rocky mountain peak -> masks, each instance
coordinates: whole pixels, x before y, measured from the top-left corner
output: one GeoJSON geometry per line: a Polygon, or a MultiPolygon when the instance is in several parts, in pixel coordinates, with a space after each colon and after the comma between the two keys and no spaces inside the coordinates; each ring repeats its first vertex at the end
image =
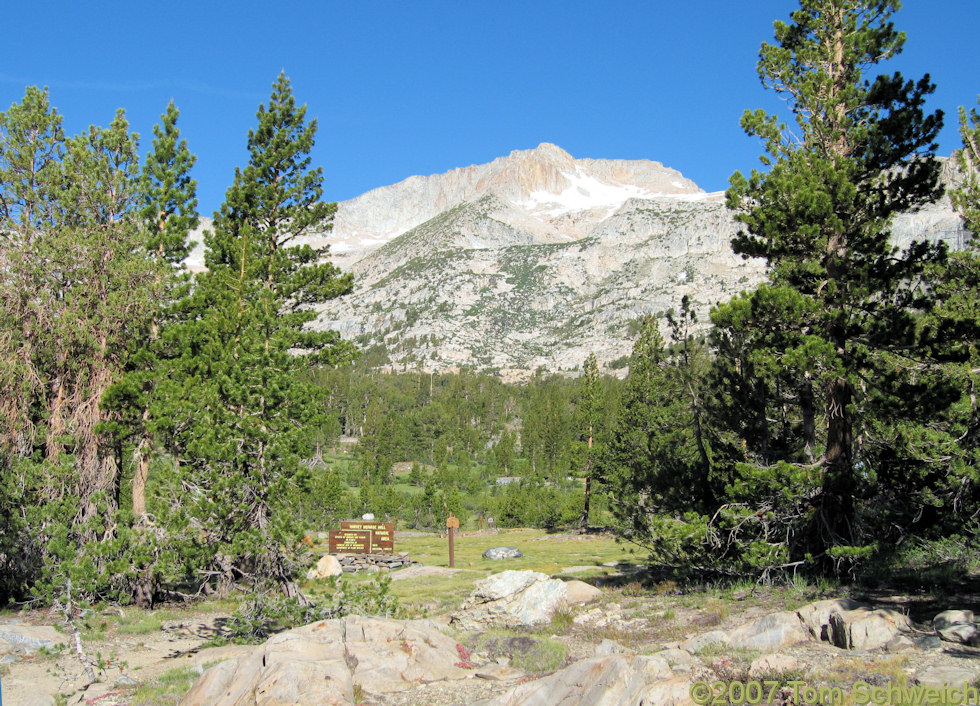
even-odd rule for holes
{"type": "Polygon", "coordinates": [[[441,174],[410,177],[399,183],[370,191],[354,199],[340,203],[332,232],[322,240],[330,245],[336,261],[343,267],[350,266],[384,244],[441,213],[492,194],[523,212],[538,223],[530,225],[530,231],[551,239],[555,228],[562,228],[572,240],[582,237],[601,220],[610,216],[631,198],[653,198],[661,196],[695,196],[703,193],[696,185],[677,171],[650,160],[577,159],[556,145],[544,142],[534,149],[514,151],[489,163],[457,168],[441,174]]]}
{"type": "MultiPolygon", "coordinates": [[[[574,372],[592,351],[606,369],[623,371],[638,317],[663,314],[687,296],[700,321],[707,323],[710,307],[764,281],[764,262],[737,257],[729,245],[739,228],[720,194],[706,194],[677,171],[650,160],[576,159],[554,144],[544,143],[533,149],[515,151],[494,161],[427,177],[414,177],[340,204],[330,241],[333,260],[356,278],[353,294],[318,306],[317,328],[333,329],[362,346],[380,351],[392,368],[434,370],[468,367],[496,372],[508,379],[522,379],[537,369],[574,372]]],[[[899,215],[892,227],[892,239],[898,246],[924,239],[962,248],[967,236],[961,221],[946,198],[914,213],[899,215]]]]}

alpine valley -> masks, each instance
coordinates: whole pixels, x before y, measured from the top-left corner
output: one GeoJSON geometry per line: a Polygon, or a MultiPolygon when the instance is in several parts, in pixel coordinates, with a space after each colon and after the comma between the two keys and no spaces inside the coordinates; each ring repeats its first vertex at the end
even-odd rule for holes
{"type": "MultiPolygon", "coordinates": [[[[679,172],[649,160],[576,159],[555,145],[545,143],[532,150],[515,151],[488,164],[471,166],[428,177],[415,176],[339,204],[333,229],[314,244],[329,244],[332,261],[355,276],[355,292],[317,307],[316,328],[334,329],[363,348],[379,353],[378,364],[395,369],[441,370],[467,368],[498,373],[507,380],[521,380],[539,369],[555,372],[578,370],[591,351],[606,370],[623,369],[640,316],[668,311],[688,295],[701,324],[707,325],[709,307],[763,281],[764,263],[735,256],[729,245],[738,228],[720,193],[706,193],[679,172]]],[[[946,196],[941,201],[895,220],[892,235],[897,246],[915,239],[944,240],[953,248],[961,248],[968,235],[946,196]]]]}

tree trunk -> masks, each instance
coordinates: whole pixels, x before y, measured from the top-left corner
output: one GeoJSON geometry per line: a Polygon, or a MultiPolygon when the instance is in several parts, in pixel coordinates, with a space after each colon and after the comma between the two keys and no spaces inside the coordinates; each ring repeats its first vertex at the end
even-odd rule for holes
{"type": "Polygon", "coordinates": [[[151,609],[153,606],[154,588],[152,579],[146,575],[142,575],[136,580],[134,602],[138,608],[147,609],[151,609]]]}
{"type": "Polygon", "coordinates": [[[710,483],[710,459],[704,439],[700,409],[696,394],[693,388],[689,382],[688,387],[692,403],[693,421],[693,429],[699,456],[699,462],[701,474],[700,483],[701,502],[706,509],[712,508],[717,504],[710,483]]]}
{"type": "Polygon", "coordinates": [[[807,379],[800,389],[799,396],[802,419],[802,431],[805,444],[805,453],[808,462],[812,463],[814,459],[814,450],[816,443],[815,420],[815,410],[813,388],[811,382],[807,379]]]}
{"type": "Polygon", "coordinates": [[[818,549],[823,550],[835,545],[852,545],[855,539],[853,530],[855,481],[853,467],[853,421],[849,409],[852,397],[851,385],[844,377],[832,379],[828,387],[828,429],[824,479],[816,519],[818,549]]]}
{"type": "Polygon", "coordinates": [[[145,494],[148,477],[150,458],[149,450],[151,443],[148,433],[144,433],[138,444],[135,454],[136,468],[132,483],[132,502],[134,518],[137,523],[146,516],[146,505],[145,494]]]}
{"type": "Polygon", "coordinates": [[[587,530],[589,523],[591,496],[592,472],[592,461],[591,452],[593,444],[593,438],[591,426],[588,441],[589,456],[586,464],[585,475],[584,508],[580,523],[580,530],[587,530]]]}

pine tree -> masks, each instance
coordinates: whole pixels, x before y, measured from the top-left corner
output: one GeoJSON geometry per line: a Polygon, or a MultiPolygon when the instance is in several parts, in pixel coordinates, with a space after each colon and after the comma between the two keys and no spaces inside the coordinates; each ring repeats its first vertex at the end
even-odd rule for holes
{"type": "Polygon", "coordinates": [[[190,151],[177,126],[179,111],[172,100],[161,117],[161,123],[153,127],[154,139],[152,149],[146,156],[141,177],[143,204],[140,214],[149,231],[146,249],[176,267],[185,260],[194,244],[188,241],[187,235],[198,226],[199,220],[197,211],[196,182],[189,174],[197,159],[190,151]]]}
{"type": "Polygon", "coordinates": [[[923,393],[908,381],[915,349],[915,313],[929,308],[930,294],[917,285],[927,266],[943,258],[942,248],[916,243],[900,253],[888,242],[891,216],[929,202],[940,196],[939,165],[932,157],[942,120],[940,111],[927,116],[922,108],[933,87],[927,76],[913,83],[897,73],[866,80],[864,72],[901,51],[905,36],[895,29],[889,18],[899,7],[899,0],[803,0],[789,23],[775,22],[776,44],[763,44],[758,68],[763,84],[785,99],[796,120],[795,131],[763,111],[746,112],[741,123],[748,134],[762,139],[767,153],[761,159],[766,171],[733,174],[727,199],[745,230],[732,244],[736,252],[768,260],[771,284],[793,290],[802,300],[803,319],[787,323],[807,333],[807,360],[800,362],[822,394],[824,434],[819,466],[822,478],[807,533],[809,549],[819,555],[837,546],[854,546],[870,540],[861,530],[855,497],[865,491],[861,483],[871,470],[861,419],[872,412],[868,405],[888,406],[905,396],[904,414],[923,393]]]}
{"type": "Polygon", "coordinates": [[[675,541],[690,528],[675,527],[665,534],[665,521],[689,513],[694,527],[704,524],[696,515],[713,510],[714,484],[708,427],[704,407],[704,389],[708,376],[707,348],[686,327],[694,319],[685,298],[678,319],[672,312],[666,317],[674,339],[669,347],[660,333],[660,319],[650,316],[644,318],[630,358],[630,366],[617,417],[608,445],[600,459],[599,473],[622,533],[632,540],[651,549],[661,559],[679,559],[691,546],[675,541]]]}
{"type": "MultiPolygon", "coordinates": [[[[127,507],[126,517],[133,520],[127,540],[134,553],[130,574],[135,602],[141,607],[150,607],[160,584],[165,582],[157,560],[172,544],[164,519],[170,512],[159,512],[156,520],[147,507],[147,483],[156,448],[157,428],[166,428],[169,401],[158,394],[159,383],[168,376],[168,358],[174,354],[161,339],[161,329],[179,320],[180,313],[176,305],[187,293],[190,280],[182,265],[189,252],[188,234],[198,223],[196,208],[196,183],[188,174],[195,161],[177,127],[178,112],[172,101],[154,131],[153,147],[146,156],[139,179],[139,205],[133,216],[142,240],[141,248],[156,274],[148,289],[150,298],[145,329],[127,341],[124,372],[103,396],[103,405],[114,413],[114,419],[103,427],[130,456],[125,467],[134,469],[131,479],[131,516],[127,507]]],[[[161,459],[160,468],[169,465],[157,454],[161,459]]]]}
{"type": "Polygon", "coordinates": [[[963,147],[956,155],[961,174],[961,181],[951,193],[954,204],[961,213],[968,228],[975,236],[980,236],[980,115],[975,107],[967,111],[965,107],[960,107],[959,123],[963,147]]]}
{"type": "Polygon", "coordinates": [[[980,497],[980,413],[977,390],[980,385],[980,258],[975,239],[980,233],[980,116],[975,108],[968,111],[961,106],[959,120],[963,148],[954,155],[958,171],[954,173],[955,187],[951,189],[952,200],[974,238],[965,249],[952,253],[942,267],[935,267],[930,284],[936,293],[937,305],[925,327],[931,341],[941,344],[939,352],[946,360],[945,370],[963,395],[948,412],[931,420],[933,455],[946,459],[946,472],[932,485],[931,505],[944,510],[936,513],[941,521],[936,523],[948,534],[962,531],[963,518],[975,516],[980,497]]]}
{"type": "Polygon", "coordinates": [[[133,440],[132,512],[137,521],[146,519],[146,486],[154,444],[154,429],[158,424],[155,415],[167,401],[154,398],[159,379],[166,376],[165,361],[167,353],[160,341],[160,330],[177,315],[174,304],[187,293],[187,277],[182,265],[192,245],[188,240],[189,233],[198,225],[196,185],[189,172],[196,160],[181,137],[177,124],[179,113],[172,100],[161,118],[161,124],[155,125],[153,146],[146,156],[139,181],[141,202],[137,218],[142,228],[143,248],[158,273],[152,288],[153,309],[149,325],[143,336],[130,340],[126,374],[107,392],[105,403],[118,413],[119,418],[113,429],[121,444],[133,440]]]}
{"type": "Polygon", "coordinates": [[[296,538],[284,514],[275,508],[299,471],[301,455],[312,453],[312,437],[325,407],[316,389],[304,381],[303,372],[312,364],[344,361],[351,348],[332,332],[314,332],[303,327],[316,316],[306,305],[348,292],[352,281],[322,259],[326,252],[297,242],[300,237],[328,229],[337,205],[322,203],[322,170],[309,168],[317,122],[305,120],[305,108],[296,105],[288,79],[280,74],[268,103],[258,109],[258,126],[248,134],[249,164],[238,171],[211,229],[205,236],[207,272],[200,276],[188,307],[195,313],[191,320],[170,329],[169,339],[181,349],[181,371],[168,386],[168,394],[183,402],[173,420],[182,469],[192,490],[191,509],[220,591],[241,579],[252,583],[275,582],[289,598],[300,596],[291,576],[291,549],[296,538]]]}
{"type": "Polygon", "coordinates": [[[585,446],[582,471],[585,480],[583,512],[579,524],[581,530],[588,529],[591,509],[594,470],[596,458],[595,439],[600,421],[601,401],[600,397],[601,393],[598,363],[594,352],[590,352],[584,364],[584,372],[580,381],[579,402],[577,410],[578,421],[585,446]]]}
{"type": "Polygon", "coordinates": [[[3,350],[2,408],[13,425],[2,430],[0,462],[21,507],[19,557],[10,575],[37,594],[50,598],[72,581],[74,597],[120,596],[126,579],[120,574],[118,522],[123,465],[121,448],[109,430],[115,417],[102,398],[123,371],[128,343],[145,332],[157,271],[143,248],[134,214],[139,200],[137,142],[121,110],[107,128],[95,127],[68,139],[45,91],[29,87],[23,101],[2,115],[2,175],[4,277],[0,289],[0,346],[3,350]]]}

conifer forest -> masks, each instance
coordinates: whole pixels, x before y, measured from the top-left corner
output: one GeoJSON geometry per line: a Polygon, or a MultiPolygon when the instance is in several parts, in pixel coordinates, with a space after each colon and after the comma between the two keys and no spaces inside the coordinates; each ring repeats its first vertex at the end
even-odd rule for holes
{"type": "Polygon", "coordinates": [[[29,87],[0,117],[0,603],[70,607],[105,602],[146,606],[238,591],[274,595],[308,617],[317,611],[297,582],[312,560],[303,536],[369,512],[404,529],[439,531],[450,512],[471,528],[492,517],[498,526],[611,532],[641,548],[648,562],[676,572],[776,580],[801,573],[848,581],[900,567],[910,547],[976,552],[980,509],[980,253],[920,241],[900,250],[889,241],[892,218],[943,197],[936,140],[944,121],[959,121],[963,147],[953,155],[955,182],[948,193],[970,232],[980,235],[980,117],[976,106],[950,117],[926,107],[935,87],[928,76],[905,77],[886,68],[907,38],[890,20],[898,0],[803,0],[759,52],[758,77],[785,104],[785,116],[748,108],[740,124],[761,150],[760,163],[731,175],[725,201],[741,228],[732,250],[765,261],[768,281],[712,308],[709,322],[698,320],[686,297],[658,315],[638,317],[628,370],[601,369],[592,355],[575,377],[538,369],[525,384],[506,383],[490,372],[382,368],[384,353],[312,328],[313,304],[344,296],[357,284],[305,238],[330,228],[337,206],[324,200],[322,171],[310,159],[318,126],[282,73],[247,134],[248,162],[234,173],[209,227],[200,229],[192,146],[181,136],[179,108],[170,102],[144,145],[119,110],[108,124],[69,136],[48,89],[29,87]],[[183,264],[201,232],[207,269],[192,275],[183,264]]]}

